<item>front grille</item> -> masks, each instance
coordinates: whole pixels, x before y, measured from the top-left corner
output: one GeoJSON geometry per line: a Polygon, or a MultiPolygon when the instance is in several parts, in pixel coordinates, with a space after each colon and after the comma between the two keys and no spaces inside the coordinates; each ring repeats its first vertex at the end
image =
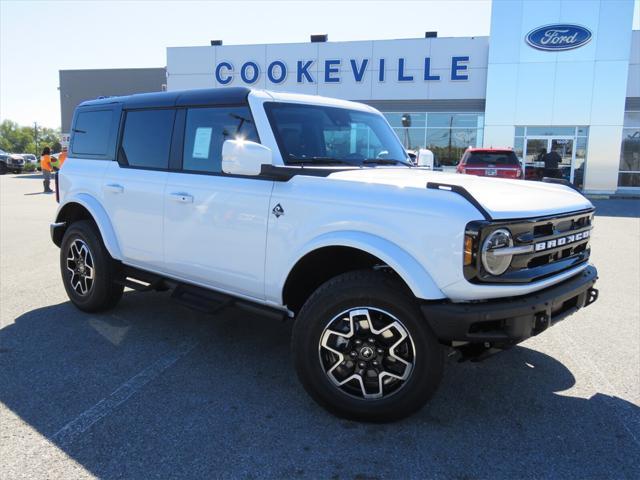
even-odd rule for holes
{"type": "Polygon", "coordinates": [[[499,228],[509,228],[514,240],[514,247],[530,247],[531,251],[514,256],[509,267],[505,273],[499,276],[493,276],[484,271],[479,254],[472,265],[465,268],[465,277],[470,281],[477,283],[526,283],[542,279],[554,275],[588,261],[590,252],[589,245],[593,219],[593,209],[586,211],[563,215],[533,219],[491,223],[487,222],[472,222],[480,225],[470,225],[471,229],[475,228],[478,233],[477,245],[481,245],[488,234],[499,228]]]}

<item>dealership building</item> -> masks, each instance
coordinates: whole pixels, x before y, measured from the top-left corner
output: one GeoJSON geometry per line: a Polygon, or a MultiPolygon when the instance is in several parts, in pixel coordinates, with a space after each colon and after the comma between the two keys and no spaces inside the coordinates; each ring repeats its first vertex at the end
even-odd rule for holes
{"type": "Polygon", "coordinates": [[[319,34],[308,43],[243,45],[224,45],[217,40],[206,46],[167,48],[166,82],[161,87],[170,90],[240,86],[342,98],[367,103],[382,111],[408,149],[428,148],[434,152],[437,167],[447,170],[456,164],[467,146],[512,147],[529,172],[541,169],[541,155],[553,149],[561,155],[561,175],[587,193],[640,193],[640,31],[632,30],[634,0],[551,1],[493,0],[490,36],[442,38],[428,31],[425,38],[334,42],[319,34]]]}

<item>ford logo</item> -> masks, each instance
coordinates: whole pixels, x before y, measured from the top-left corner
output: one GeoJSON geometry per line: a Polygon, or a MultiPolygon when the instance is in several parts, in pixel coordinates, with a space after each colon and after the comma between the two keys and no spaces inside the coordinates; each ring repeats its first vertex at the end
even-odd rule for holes
{"type": "Polygon", "coordinates": [[[582,26],[569,24],[555,24],[553,25],[548,25],[537,28],[531,31],[526,35],[525,39],[528,44],[534,48],[547,51],[560,51],[574,49],[586,44],[590,41],[592,34],[590,30],[582,26]]]}

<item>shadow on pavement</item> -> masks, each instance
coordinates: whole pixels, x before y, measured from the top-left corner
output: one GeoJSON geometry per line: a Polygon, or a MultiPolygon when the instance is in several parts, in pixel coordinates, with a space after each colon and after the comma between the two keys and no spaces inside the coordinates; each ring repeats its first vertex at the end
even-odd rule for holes
{"type": "Polygon", "coordinates": [[[640,218],[640,199],[604,199],[600,200],[596,199],[592,199],[591,201],[596,208],[595,216],[610,217],[621,217],[640,218]]]}
{"type": "Polygon", "coordinates": [[[638,472],[638,444],[620,422],[622,413],[638,418],[639,408],[621,399],[600,394],[581,399],[561,393],[575,385],[573,374],[557,360],[534,350],[518,347],[479,364],[449,362],[442,386],[433,401],[415,416],[393,424],[377,425],[356,423],[332,417],[309,399],[296,380],[289,353],[291,325],[231,310],[209,317],[182,308],[163,294],[127,293],[113,312],[97,315],[81,313],[68,302],[28,312],[0,332],[0,401],[42,435],[51,438],[57,431],[158,359],[187,340],[198,341],[193,350],[88,429],[74,443],[57,445],[89,472],[103,478],[301,477],[355,479],[444,477],[448,478],[511,477],[631,477],[638,472]]]}
{"type": "Polygon", "coordinates": [[[46,192],[43,191],[39,192],[25,193],[24,196],[42,195],[48,195],[55,194],[55,191],[50,192],[46,192]]]}
{"type": "Polygon", "coordinates": [[[38,172],[39,173],[18,174],[14,175],[13,178],[26,179],[38,179],[42,180],[44,178],[43,177],[42,173],[38,172]]]}

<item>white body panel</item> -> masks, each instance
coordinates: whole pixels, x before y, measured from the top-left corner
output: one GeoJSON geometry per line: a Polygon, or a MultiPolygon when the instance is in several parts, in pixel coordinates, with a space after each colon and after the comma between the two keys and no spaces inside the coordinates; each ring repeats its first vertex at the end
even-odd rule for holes
{"type": "Polygon", "coordinates": [[[164,236],[165,271],[171,275],[193,280],[199,284],[260,299],[264,299],[264,275],[265,249],[269,203],[273,182],[251,178],[235,178],[211,175],[203,175],[171,172],[165,189],[164,236]]]}
{"type": "MultiPolygon", "coordinates": [[[[462,175],[451,173],[436,172],[423,169],[391,168],[376,168],[378,169],[355,170],[332,174],[331,179],[389,185],[394,185],[403,189],[412,188],[424,190],[428,182],[462,186],[484,207],[493,219],[506,219],[536,217],[586,209],[592,207],[591,203],[578,192],[568,187],[540,182],[481,177],[472,175],[462,175]]],[[[446,192],[439,195],[458,196],[454,193],[446,192]]]]}
{"type": "Polygon", "coordinates": [[[142,267],[162,268],[164,259],[163,244],[164,189],[168,172],[119,167],[118,162],[111,162],[105,171],[102,187],[102,203],[110,218],[122,253],[122,261],[142,267]]]}
{"type": "MultiPolygon", "coordinates": [[[[579,211],[593,207],[582,195],[567,187],[540,183],[441,173],[418,168],[386,167],[347,169],[324,176],[297,175],[287,181],[273,181],[262,178],[152,171],[120,167],[117,162],[69,159],[61,173],[61,208],[70,201],[86,205],[96,220],[111,255],[125,263],[181,280],[274,306],[283,306],[283,287],[292,268],[308,253],[326,246],[348,246],[370,253],[395,270],[418,298],[469,301],[527,294],[559,282],[579,272],[584,266],[535,283],[520,285],[476,285],[465,280],[462,268],[464,229],[470,221],[483,220],[483,214],[461,195],[453,192],[426,188],[428,182],[463,186],[494,219],[518,219],[579,211]],[[271,212],[279,204],[285,213],[277,216],[271,212]]],[[[273,165],[284,165],[262,104],[266,101],[310,103],[377,112],[370,107],[347,101],[252,90],[249,101],[261,144],[273,150],[273,165]]]]}

